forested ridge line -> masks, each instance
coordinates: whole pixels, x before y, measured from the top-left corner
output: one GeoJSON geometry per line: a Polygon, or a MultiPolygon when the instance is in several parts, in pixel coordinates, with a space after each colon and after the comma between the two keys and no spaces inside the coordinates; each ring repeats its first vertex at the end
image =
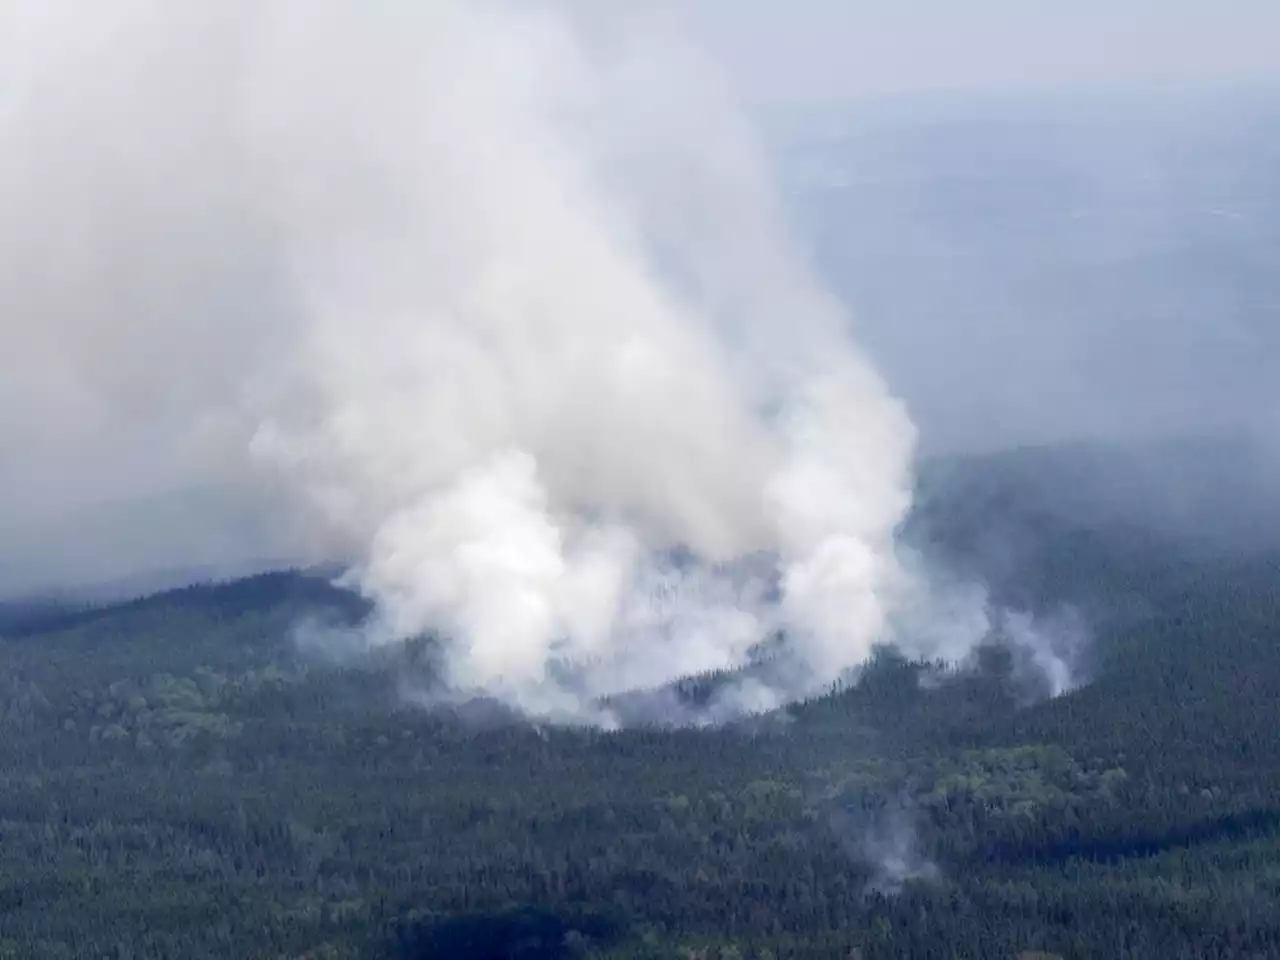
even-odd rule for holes
{"type": "MultiPolygon", "coordinates": [[[[420,708],[401,697],[403,682],[430,669],[429,641],[341,665],[308,656],[294,641],[303,618],[356,623],[368,608],[321,577],[295,571],[181,590],[91,610],[49,611],[0,637],[0,957],[639,958],[1278,957],[1280,948],[1280,576],[1268,553],[1143,555],[1131,539],[1040,517],[1048,541],[1027,548],[1054,561],[1028,568],[1011,589],[1050,609],[1055,596],[1087,600],[1092,634],[1084,685],[1056,699],[1028,699],[1008,651],[995,646],[961,669],[908,661],[885,650],[858,679],[773,716],[711,729],[558,729],[532,725],[497,711],[420,708]]],[[[695,703],[725,678],[711,675],[682,683],[674,693],[695,703]]]]}

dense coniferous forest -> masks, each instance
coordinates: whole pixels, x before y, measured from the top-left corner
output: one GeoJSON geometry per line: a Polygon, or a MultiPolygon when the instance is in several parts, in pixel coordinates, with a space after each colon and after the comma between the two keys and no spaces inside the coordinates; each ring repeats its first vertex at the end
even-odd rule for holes
{"type": "MultiPolygon", "coordinates": [[[[1056,451],[964,461],[926,475],[924,505],[905,535],[957,569],[984,576],[998,599],[1047,613],[1069,603],[1089,628],[1084,685],[1053,699],[1029,689],[1015,653],[995,644],[963,665],[918,664],[886,652],[839,689],[783,712],[714,729],[563,729],[538,727],[479,707],[428,710],[413,704],[413,678],[429,668],[427,641],[348,663],[326,661],[298,647],[298,624],[357,622],[365,605],[319,576],[292,571],[179,590],[110,606],[10,603],[0,611],[0,957],[123,958],[708,958],[1208,958],[1280,956],[1280,554],[1261,533],[1248,543],[1213,535],[1216,504],[1159,518],[1097,507],[1120,485],[1092,466],[1097,503],[1087,504],[1077,455],[1056,451]]],[[[698,677],[674,692],[694,702],[722,678],[698,677]]]]}

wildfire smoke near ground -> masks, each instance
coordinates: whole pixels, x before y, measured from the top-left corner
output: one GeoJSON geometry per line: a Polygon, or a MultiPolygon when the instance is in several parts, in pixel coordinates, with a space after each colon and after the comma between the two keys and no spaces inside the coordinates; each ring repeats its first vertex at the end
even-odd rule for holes
{"type": "Polygon", "coordinates": [[[1191,960],[1280,957],[1280,446],[1280,324],[1278,13],[1262,0],[1239,0],[1225,18],[1192,1],[1089,0],[1029,15],[1013,0],[917,5],[626,0],[0,0],[0,957],[327,960],[892,960],[1124,958],[1191,960]]]}
{"type": "MultiPolygon", "coordinates": [[[[799,252],[750,128],[671,15],[565,3],[281,4],[118,5],[72,16],[73,4],[20,5],[5,68],[11,78],[4,166],[6,346],[24,359],[18,393],[52,444],[82,428],[65,394],[110,422],[154,419],[156,455],[263,484],[295,512],[379,610],[364,639],[376,645],[432,631],[444,642],[447,684],[497,696],[532,712],[586,718],[599,697],[747,664],[751,650],[781,630],[792,669],[765,705],[820,691],[893,637],[893,613],[925,589],[898,559],[894,536],[909,507],[915,432],[905,411],[853,341],[848,317],[799,252]]],[[[952,652],[982,637],[947,638],[952,652]]]]}

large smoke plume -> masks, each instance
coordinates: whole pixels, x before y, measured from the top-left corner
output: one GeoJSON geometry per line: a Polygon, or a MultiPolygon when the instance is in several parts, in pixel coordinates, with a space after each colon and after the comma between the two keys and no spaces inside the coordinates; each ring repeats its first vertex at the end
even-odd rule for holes
{"type": "Polygon", "coordinates": [[[892,636],[895,611],[921,588],[900,562],[893,537],[910,504],[914,431],[907,414],[850,339],[850,322],[808,269],[771,191],[769,172],[709,65],[682,39],[675,14],[623,3],[345,0],[210,0],[206,2],[19,0],[0,13],[0,342],[9,386],[33,437],[50,449],[115,436],[125,455],[170,472],[255,483],[298,516],[308,550],[351,561],[350,581],[378,605],[372,643],[430,632],[442,638],[447,683],[547,715],[574,714],[611,693],[747,663],[760,641],[783,632],[792,679],[778,697],[804,695],[835,679],[892,636]]]}

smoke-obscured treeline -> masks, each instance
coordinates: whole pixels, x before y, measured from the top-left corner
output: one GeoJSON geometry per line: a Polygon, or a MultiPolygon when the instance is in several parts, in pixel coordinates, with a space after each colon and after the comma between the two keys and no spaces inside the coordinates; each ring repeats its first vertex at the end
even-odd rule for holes
{"type": "MultiPolygon", "coordinates": [[[[778,715],[719,730],[573,730],[509,723],[496,713],[429,712],[406,704],[403,686],[423,648],[389,649],[361,668],[326,666],[300,656],[290,637],[300,617],[352,620],[366,607],[320,580],[289,573],[171,593],[108,609],[6,609],[0,631],[6,668],[0,704],[0,956],[82,957],[715,958],[1118,956],[1141,958],[1265,957],[1280,953],[1280,650],[1280,561],[1273,553],[1144,546],[1130,526],[1097,525],[1035,505],[1035,457],[960,464],[961,474],[1005,495],[983,506],[961,485],[934,489],[938,517],[956,517],[946,498],[960,491],[974,505],[965,525],[947,527],[951,550],[1027,601],[1071,599],[1092,618],[1091,683],[1060,698],[1034,701],[1008,652],[989,648],[961,671],[881,657],[853,685],[778,715]],[[1024,546],[998,557],[973,533],[999,528],[1024,546]]],[[[692,699],[715,677],[683,685],[692,699]]]]}

